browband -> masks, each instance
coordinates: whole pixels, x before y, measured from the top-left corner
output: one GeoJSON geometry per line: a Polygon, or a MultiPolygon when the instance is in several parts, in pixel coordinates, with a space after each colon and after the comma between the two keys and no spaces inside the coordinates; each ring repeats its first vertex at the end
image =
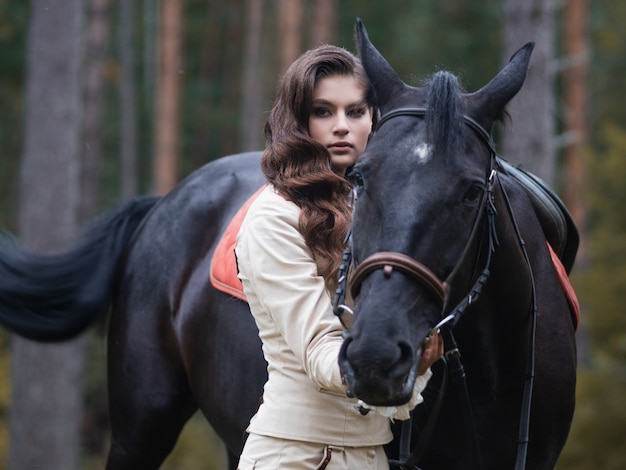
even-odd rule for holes
{"type": "MultiPolygon", "coordinates": [[[[424,117],[428,111],[428,109],[423,107],[405,107],[394,109],[388,112],[381,117],[377,124],[376,129],[380,128],[382,124],[392,118],[399,116],[405,116],[424,117]]],[[[490,133],[474,119],[467,115],[463,115],[464,122],[475,131],[484,142],[488,146],[494,156],[496,153],[495,143],[490,133]]]]}

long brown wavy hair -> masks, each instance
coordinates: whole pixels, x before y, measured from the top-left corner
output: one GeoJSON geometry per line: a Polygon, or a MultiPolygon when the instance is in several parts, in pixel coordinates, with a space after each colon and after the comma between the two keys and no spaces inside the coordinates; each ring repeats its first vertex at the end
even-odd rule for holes
{"type": "Polygon", "coordinates": [[[282,195],[300,207],[299,229],[318,266],[318,273],[324,277],[329,288],[334,285],[351,219],[351,201],[352,187],[347,179],[333,171],[330,154],[324,146],[311,138],[308,127],[315,85],[320,79],[332,76],[353,76],[362,84],[366,101],[373,108],[373,91],[361,63],[353,54],[342,48],[330,45],[322,45],[305,53],[290,66],[280,82],[276,100],[270,112],[265,128],[266,146],[261,163],[262,170],[268,181],[282,195]]]}

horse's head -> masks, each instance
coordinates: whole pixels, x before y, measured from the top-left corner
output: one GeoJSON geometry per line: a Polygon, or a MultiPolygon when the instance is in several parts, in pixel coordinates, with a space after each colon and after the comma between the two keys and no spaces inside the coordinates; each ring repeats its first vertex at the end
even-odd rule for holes
{"type": "Polygon", "coordinates": [[[459,292],[471,284],[476,257],[467,255],[469,246],[478,249],[474,240],[481,238],[484,217],[495,160],[495,152],[490,135],[492,124],[503,116],[505,106],[521,87],[525,78],[533,44],[526,45],[513,56],[509,64],[485,86],[475,93],[462,93],[455,76],[446,72],[438,72],[428,86],[419,89],[406,85],[371,43],[361,22],[357,20],[357,41],[362,62],[375,90],[382,116],[375,134],[351,173],[358,194],[352,229],[352,249],[354,264],[352,287],[355,303],[353,327],[347,332],[339,360],[348,385],[354,395],[373,405],[391,405],[404,403],[410,398],[426,336],[439,323],[449,303],[454,303],[467,292],[459,292]]]}

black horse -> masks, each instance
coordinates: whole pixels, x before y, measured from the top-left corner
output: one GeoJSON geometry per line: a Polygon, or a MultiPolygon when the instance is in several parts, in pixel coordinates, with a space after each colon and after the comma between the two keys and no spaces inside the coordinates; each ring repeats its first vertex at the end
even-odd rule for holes
{"type": "MultiPolygon", "coordinates": [[[[488,130],[523,83],[531,48],[526,46],[486,87],[474,94],[461,94],[452,75],[440,72],[429,87],[418,89],[404,85],[368,39],[360,21],[356,28],[362,61],[378,95],[384,119],[352,174],[360,195],[356,206],[353,233],[355,316],[339,360],[352,392],[375,405],[403,402],[412,386],[423,340],[434,327],[442,330],[450,343],[454,330],[465,364],[470,414],[452,393],[442,402],[418,464],[425,469],[473,469],[472,454],[488,469],[512,468],[516,459],[519,422],[531,350],[534,354],[534,390],[532,395],[528,450],[521,452],[532,470],[552,468],[566,439],[574,406],[575,369],[574,330],[565,298],[555,276],[542,229],[524,190],[501,170],[492,151],[488,130]],[[487,263],[489,272],[477,300],[463,303],[487,263]],[[474,424],[472,433],[463,431],[464,412],[474,424]]],[[[260,342],[247,304],[213,288],[208,275],[214,249],[234,213],[263,182],[257,152],[216,159],[191,175],[167,196],[137,198],[89,227],[73,248],[58,256],[35,256],[5,238],[0,246],[0,322],[10,331],[40,341],[60,341],[76,335],[112,307],[108,337],[108,382],[112,440],[107,469],[157,469],[173,447],[184,423],[199,408],[225,443],[233,469],[242,448],[247,424],[256,410],[267,373],[260,342]]],[[[431,409],[430,399],[417,409],[415,439],[423,433],[423,417],[431,409]]],[[[427,394],[446,376],[439,367],[427,394]]]]}

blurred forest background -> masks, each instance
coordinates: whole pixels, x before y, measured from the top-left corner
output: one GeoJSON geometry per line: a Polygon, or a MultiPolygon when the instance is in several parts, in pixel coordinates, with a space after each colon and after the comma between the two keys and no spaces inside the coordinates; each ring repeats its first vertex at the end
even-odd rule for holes
{"type": "MultiPolygon", "coordinates": [[[[513,124],[497,131],[500,151],[511,163],[521,163],[544,179],[561,194],[579,224],[583,242],[572,277],[583,308],[579,332],[579,374],[576,412],[569,441],[557,466],[558,470],[626,469],[626,407],[622,406],[626,389],[626,257],[626,93],[622,75],[626,70],[626,3],[609,0],[391,0],[369,2],[353,0],[0,0],[0,226],[18,235],[26,245],[43,252],[55,251],[76,234],[87,220],[135,194],[164,193],[193,170],[219,156],[263,147],[262,128],[280,75],[298,54],[317,43],[331,42],[353,50],[354,18],[362,17],[373,42],[405,81],[414,85],[441,68],[458,74],[469,92],[479,88],[497,72],[513,51],[531,39],[537,42],[527,83],[512,105],[513,124]]],[[[108,439],[105,364],[105,321],[87,334],[65,345],[38,345],[0,332],[0,466],[12,469],[33,468],[33,458],[47,463],[45,468],[103,468],[108,439]]],[[[198,415],[188,425],[163,469],[223,469],[223,450],[207,423],[198,415]]]]}

